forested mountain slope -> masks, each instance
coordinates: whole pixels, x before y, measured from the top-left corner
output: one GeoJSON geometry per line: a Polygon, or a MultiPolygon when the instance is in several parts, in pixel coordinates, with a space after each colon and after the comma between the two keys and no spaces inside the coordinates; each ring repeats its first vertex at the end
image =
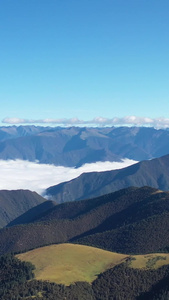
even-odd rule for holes
{"type": "Polygon", "coordinates": [[[156,252],[166,250],[169,245],[169,238],[168,234],[169,228],[169,193],[160,191],[149,187],[131,188],[121,190],[117,192],[93,199],[80,201],[76,202],[66,203],[54,207],[43,213],[41,217],[36,219],[36,222],[25,225],[19,225],[6,228],[0,230],[0,248],[1,254],[11,251],[17,252],[55,243],[61,243],[71,241],[94,246],[117,252],[126,253],[141,253],[156,252]]]}
{"type": "Polygon", "coordinates": [[[43,203],[47,200],[45,199],[35,192],[32,192],[28,190],[11,190],[13,191],[5,190],[0,190],[0,227],[6,226],[9,222],[13,221],[16,218],[32,208],[43,203]]]}

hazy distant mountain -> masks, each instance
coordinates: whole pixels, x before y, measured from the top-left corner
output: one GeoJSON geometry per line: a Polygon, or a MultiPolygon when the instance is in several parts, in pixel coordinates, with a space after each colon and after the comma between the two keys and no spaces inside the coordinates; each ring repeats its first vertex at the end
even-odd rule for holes
{"type": "Polygon", "coordinates": [[[7,224],[16,218],[32,208],[36,206],[45,202],[46,200],[35,192],[32,192],[28,190],[15,190],[11,191],[5,190],[1,190],[0,193],[0,227],[6,226],[7,224]]]}
{"type": "Polygon", "coordinates": [[[70,181],[62,183],[58,185],[51,187],[47,189],[46,194],[59,203],[96,197],[102,195],[113,192],[126,187],[133,186],[140,187],[145,186],[149,186],[163,190],[169,190],[169,155],[163,156],[163,157],[141,162],[123,169],[103,172],[98,172],[84,173],[78,177],[70,181]]]}
{"type": "Polygon", "coordinates": [[[83,244],[91,245],[121,253],[145,253],[163,251],[168,249],[169,243],[169,193],[160,191],[149,187],[141,188],[130,188],[93,199],[67,203],[58,205],[43,213],[43,216],[36,218],[36,222],[30,224],[14,226],[0,230],[0,254],[10,251],[24,251],[46,245],[71,241],[83,244]]]}
{"type": "Polygon", "coordinates": [[[135,127],[124,127],[90,128],[86,127],[82,128],[78,127],[63,128],[59,127],[54,128],[50,127],[22,126],[12,126],[10,127],[0,127],[0,159],[22,159],[32,161],[38,160],[41,163],[47,163],[66,166],[74,166],[78,167],[85,163],[89,163],[99,161],[118,161],[124,158],[134,159],[138,161],[155,158],[169,153],[169,131],[163,129],[157,130],[153,128],[135,127]]]}
{"type": "Polygon", "coordinates": [[[44,127],[31,125],[29,126],[4,126],[0,127],[0,141],[2,141],[19,137],[23,136],[27,136],[36,134],[40,132],[44,131],[44,127]]]}

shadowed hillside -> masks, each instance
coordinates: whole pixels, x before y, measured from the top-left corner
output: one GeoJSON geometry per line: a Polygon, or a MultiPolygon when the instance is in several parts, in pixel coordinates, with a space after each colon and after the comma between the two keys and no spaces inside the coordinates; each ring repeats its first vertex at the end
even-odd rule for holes
{"type": "Polygon", "coordinates": [[[169,155],[168,155],[148,161],[143,161],[123,169],[110,171],[102,172],[85,173],[74,179],[68,182],[62,183],[58,185],[48,188],[46,192],[49,197],[59,203],[90,198],[110,193],[117,190],[131,186],[135,186],[140,187],[145,186],[149,186],[163,190],[169,190],[169,155]]]}
{"type": "Polygon", "coordinates": [[[161,251],[167,249],[169,242],[169,193],[161,191],[148,187],[142,188],[129,188],[97,198],[58,205],[44,213],[44,215],[36,219],[36,222],[25,225],[20,225],[14,226],[0,230],[0,246],[1,254],[11,251],[17,252],[24,251],[46,245],[71,241],[94,246],[113,251],[123,253],[144,253],[161,251]]]}
{"type": "Polygon", "coordinates": [[[45,201],[45,199],[44,198],[44,202],[30,209],[23,214],[22,214],[18,217],[14,219],[14,220],[10,222],[6,225],[7,227],[16,225],[21,224],[29,223],[35,221],[36,219],[41,217],[41,215],[46,214],[54,207],[57,205],[56,202],[52,201],[45,201]]]}
{"type": "Polygon", "coordinates": [[[16,218],[32,208],[36,206],[45,202],[46,200],[35,192],[32,192],[28,190],[15,190],[11,191],[5,190],[1,190],[0,193],[0,227],[4,227],[5,226],[16,218]]]}

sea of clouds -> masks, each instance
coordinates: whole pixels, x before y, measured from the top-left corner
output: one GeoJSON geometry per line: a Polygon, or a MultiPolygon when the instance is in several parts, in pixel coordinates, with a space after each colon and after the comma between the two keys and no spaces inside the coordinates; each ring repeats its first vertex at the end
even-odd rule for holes
{"type": "Polygon", "coordinates": [[[158,128],[168,128],[169,126],[169,118],[160,117],[158,118],[141,117],[135,116],[126,116],[121,118],[117,117],[110,118],[98,117],[93,118],[95,119],[89,120],[87,121],[76,118],[72,118],[68,119],[67,118],[57,119],[52,119],[48,118],[44,119],[28,119],[20,118],[14,117],[16,118],[11,118],[7,117],[2,120],[2,123],[14,125],[15,124],[19,125],[24,124],[52,125],[69,126],[148,126],[158,128]]]}
{"type": "Polygon", "coordinates": [[[121,162],[98,162],[84,165],[79,168],[70,168],[61,166],[57,166],[45,164],[40,164],[37,162],[32,162],[21,160],[0,160],[0,190],[5,190],[28,189],[36,192],[42,195],[46,188],[58,184],[62,182],[68,181],[79,176],[80,175],[85,172],[101,171],[105,171],[119,169],[129,166],[138,162],[133,160],[125,159],[121,162]]]}

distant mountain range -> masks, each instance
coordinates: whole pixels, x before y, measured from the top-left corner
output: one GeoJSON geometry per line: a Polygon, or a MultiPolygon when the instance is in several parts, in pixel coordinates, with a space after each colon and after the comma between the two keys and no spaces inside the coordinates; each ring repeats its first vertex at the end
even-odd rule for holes
{"type": "Polygon", "coordinates": [[[86,163],[90,163],[100,161],[119,161],[124,158],[128,158],[138,161],[154,158],[169,154],[169,131],[164,129],[157,130],[153,128],[137,127],[119,127],[93,128],[83,127],[85,128],[75,127],[65,128],[57,127],[15,126],[11,126],[7,127],[0,127],[0,159],[20,159],[32,161],[38,160],[41,164],[42,163],[74,167],[78,167],[86,163]]]}
{"type": "Polygon", "coordinates": [[[54,200],[58,203],[69,201],[80,200],[84,199],[91,198],[113,192],[118,190],[124,188],[132,186],[138,187],[149,186],[160,189],[165,191],[169,190],[169,155],[167,155],[162,157],[151,160],[143,161],[128,167],[118,170],[99,172],[84,173],[78,177],[70,181],[62,183],[47,189],[46,193],[50,199],[54,200]]]}

